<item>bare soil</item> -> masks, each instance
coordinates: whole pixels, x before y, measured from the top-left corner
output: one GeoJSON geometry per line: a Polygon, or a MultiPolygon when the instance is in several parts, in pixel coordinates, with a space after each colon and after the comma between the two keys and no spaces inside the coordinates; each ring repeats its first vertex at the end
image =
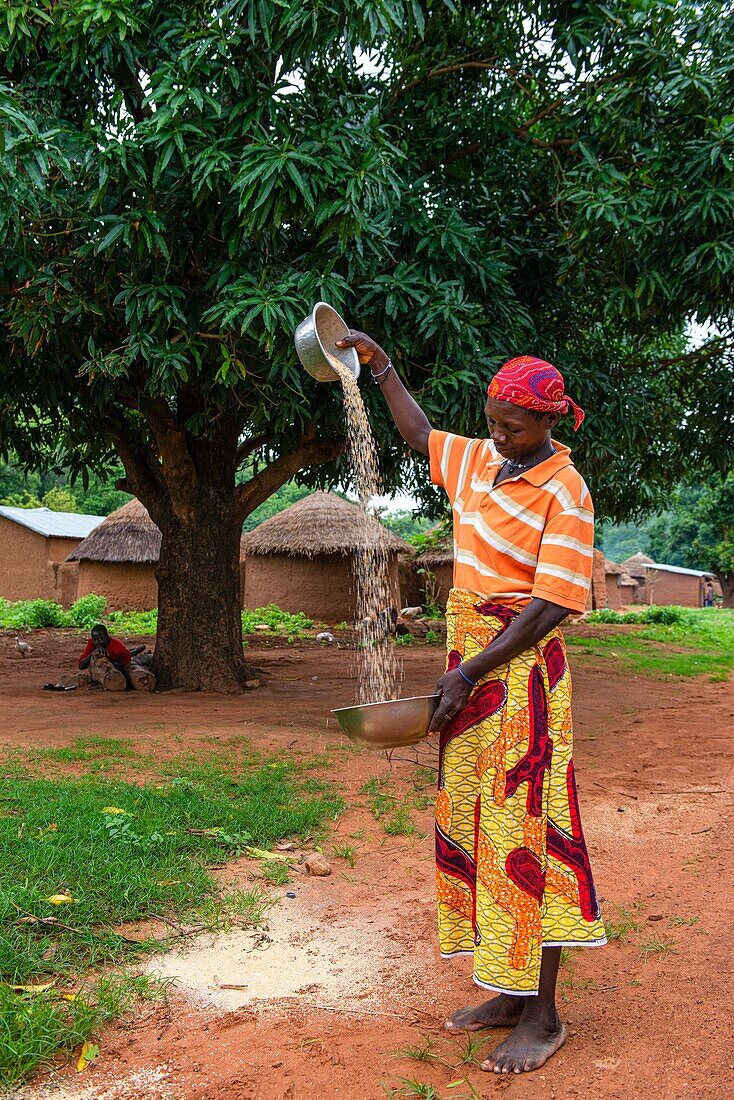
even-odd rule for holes
{"type": "MultiPolygon", "coordinates": [[[[370,812],[361,786],[372,776],[389,775],[393,790],[407,801],[414,793],[415,755],[396,760],[352,750],[328,716],[329,707],[353,700],[349,653],[310,645],[252,648],[247,654],[268,673],[263,688],[242,697],[42,692],[41,685],[72,669],[81,646],[78,635],[36,631],[31,656],[23,661],[13,650],[11,637],[0,638],[0,748],[66,745],[87,734],[128,738],[142,752],[163,756],[246,741],[265,752],[307,760],[325,754],[322,776],[340,788],[347,806],[324,849],[334,868],[329,878],[295,876],[296,882],[272,890],[279,899],[259,939],[248,932],[196,940],[153,964],[176,979],[165,1002],[146,1005],[99,1036],[102,1057],[80,1076],[70,1064],[18,1091],[18,1100],[312,1100],[377,1100],[404,1078],[431,1083],[444,1100],[506,1093],[512,1097],[684,1098],[734,1096],[734,1055],[731,1044],[732,731],[734,727],[734,684],[621,677],[614,662],[575,657],[576,757],[586,834],[607,919],[619,922],[619,907],[631,911],[638,926],[603,949],[575,952],[561,971],[561,1014],[570,1031],[569,1042],[542,1071],[509,1079],[481,1073],[476,1064],[461,1064],[466,1043],[441,1031],[444,1018],[457,1007],[482,997],[471,984],[469,959],[441,962],[435,943],[431,809],[413,810],[417,835],[389,837],[370,812]],[[406,1054],[428,1038],[443,1061],[419,1061],[406,1054]],[[354,869],[330,850],[347,842],[358,850],[354,869]],[[246,987],[222,991],[222,983],[246,987]]],[[[429,691],[443,662],[440,649],[406,649],[404,694],[429,691]]],[[[227,881],[250,886],[255,866],[244,860],[227,869],[227,881]]],[[[505,1038],[501,1030],[484,1047],[505,1038]]]]}

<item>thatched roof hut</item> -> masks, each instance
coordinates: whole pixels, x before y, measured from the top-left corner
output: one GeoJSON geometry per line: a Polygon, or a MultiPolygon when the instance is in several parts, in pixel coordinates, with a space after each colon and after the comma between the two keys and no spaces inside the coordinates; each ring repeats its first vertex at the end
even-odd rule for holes
{"type": "Polygon", "coordinates": [[[133,499],[109,515],[76,548],[67,558],[67,562],[79,562],[77,595],[81,596],[91,592],[105,596],[110,610],[145,610],[156,606],[158,597],[155,573],[161,546],[161,532],[151,519],[146,509],[137,499],[133,499]]]}
{"type": "Polygon", "coordinates": [[[366,547],[383,547],[388,553],[392,605],[400,607],[398,555],[412,552],[407,543],[382,525],[376,517],[368,516],[356,505],[332,493],[318,491],[309,495],[242,536],[244,607],[257,607],[271,602],[290,612],[303,611],[314,619],[327,622],[351,621],[355,614],[355,552],[366,547]]]}
{"type": "Polygon", "coordinates": [[[360,507],[330,492],[317,491],[270,518],[242,536],[241,546],[244,554],[281,554],[311,558],[331,554],[351,555],[357,549],[380,546],[391,552],[411,552],[408,544],[386,528],[373,516],[364,514],[360,507]]]}
{"type": "Polygon", "coordinates": [[[642,552],[639,552],[631,556],[621,563],[621,569],[634,577],[640,576],[644,576],[649,568],[654,566],[654,560],[642,552]]]}
{"type": "Polygon", "coordinates": [[[150,517],[146,508],[137,499],[133,499],[106,517],[76,548],[68,557],[69,561],[88,561],[145,564],[154,564],[158,562],[161,543],[161,533],[150,517]]]}
{"type": "Polygon", "coordinates": [[[453,565],[453,540],[450,535],[446,535],[437,541],[430,547],[418,554],[417,561],[429,568],[436,566],[453,565]]]}

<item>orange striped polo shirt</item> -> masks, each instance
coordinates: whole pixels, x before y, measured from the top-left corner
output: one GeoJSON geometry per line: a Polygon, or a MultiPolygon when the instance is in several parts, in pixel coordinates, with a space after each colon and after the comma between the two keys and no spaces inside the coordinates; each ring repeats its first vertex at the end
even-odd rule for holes
{"type": "Polygon", "coordinates": [[[572,462],[569,449],[554,441],[555,455],[494,487],[494,480],[504,460],[498,454],[490,439],[470,439],[433,429],[428,440],[432,481],[446,490],[453,509],[454,553],[453,586],[511,605],[523,604],[534,596],[581,613],[585,610],[592,572],[594,523],[593,505],[588,488],[572,462]]]}

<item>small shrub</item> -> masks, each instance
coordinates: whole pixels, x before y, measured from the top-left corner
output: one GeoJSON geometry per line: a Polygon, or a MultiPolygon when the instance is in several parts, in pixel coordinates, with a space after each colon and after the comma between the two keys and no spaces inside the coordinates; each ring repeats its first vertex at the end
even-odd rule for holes
{"type": "Polygon", "coordinates": [[[255,627],[259,625],[268,625],[274,634],[285,636],[290,640],[295,639],[313,626],[313,620],[301,612],[293,614],[284,611],[273,603],[261,608],[243,610],[241,615],[243,635],[255,633],[255,627]]]}
{"type": "Polygon", "coordinates": [[[157,608],[145,611],[117,611],[111,612],[107,619],[110,627],[118,631],[130,634],[153,635],[157,633],[157,619],[158,615],[157,608]]]}
{"type": "Polygon", "coordinates": [[[64,624],[64,612],[61,606],[53,601],[41,599],[26,601],[19,601],[11,604],[3,600],[3,605],[0,609],[0,626],[11,629],[56,627],[64,624]]]}
{"type": "Polygon", "coordinates": [[[76,600],[64,615],[65,625],[85,629],[89,629],[102,619],[106,610],[107,604],[105,597],[90,593],[76,600]]]}
{"type": "Polygon", "coordinates": [[[647,624],[658,624],[665,625],[690,624],[693,620],[691,613],[683,607],[677,606],[653,606],[647,607],[636,616],[636,621],[647,624]]]}
{"type": "Polygon", "coordinates": [[[595,610],[588,613],[586,617],[588,621],[597,623],[612,624],[622,624],[625,620],[625,616],[618,612],[608,608],[595,610]]]}
{"type": "Polygon", "coordinates": [[[413,645],[413,635],[409,634],[400,635],[396,636],[395,641],[395,645],[405,647],[413,645]]]}

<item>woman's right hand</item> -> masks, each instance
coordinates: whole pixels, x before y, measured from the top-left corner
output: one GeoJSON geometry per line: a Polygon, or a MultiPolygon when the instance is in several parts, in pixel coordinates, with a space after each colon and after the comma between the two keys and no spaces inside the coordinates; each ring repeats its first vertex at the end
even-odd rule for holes
{"type": "Polygon", "coordinates": [[[360,331],[350,329],[349,336],[337,341],[336,346],[341,348],[354,347],[357,352],[360,364],[369,365],[374,373],[379,373],[387,364],[389,358],[386,352],[368,335],[360,331]]]}

